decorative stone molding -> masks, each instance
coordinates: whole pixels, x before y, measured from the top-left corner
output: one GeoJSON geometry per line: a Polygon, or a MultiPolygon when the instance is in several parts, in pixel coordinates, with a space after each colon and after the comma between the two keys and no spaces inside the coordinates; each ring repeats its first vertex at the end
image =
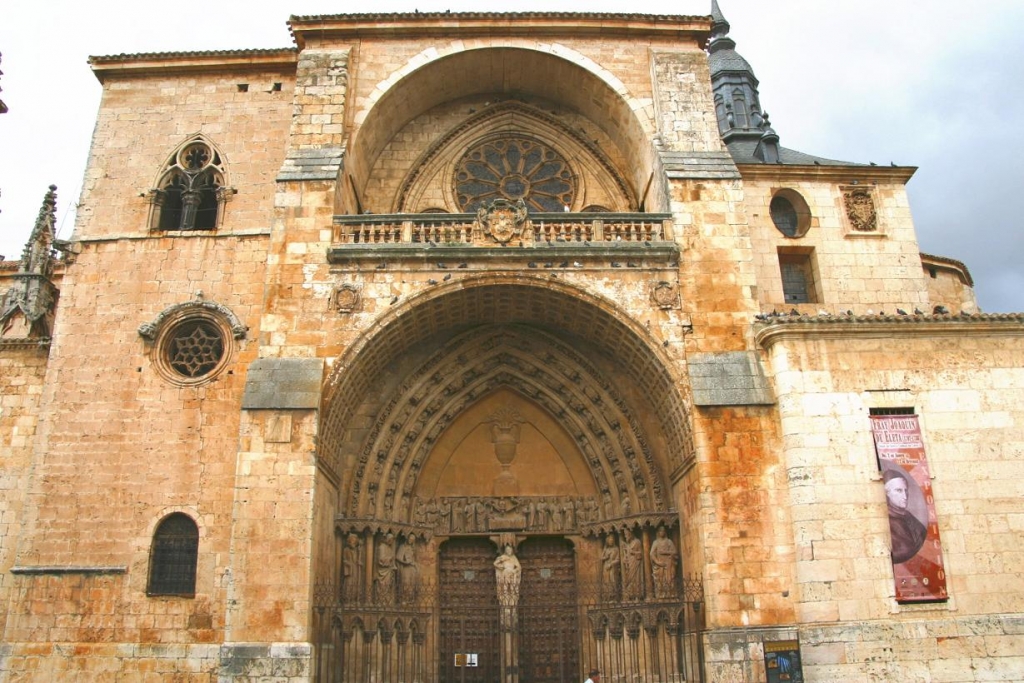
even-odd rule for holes
{"type": "Polygon", "coordinates": [[[330,296],[330,307],[334,310],[340,313],[351,313],[357,311],[361,304],[361,293],[359,288],[349,283],[345,283],[336,285],[330,296]]]}
{"type": "Polygon", "coordinates": [[[857,232],[878,232],[879,228],[875,198],[872,189],[868,186],[844,186],[840,188],[842,192],[845,213],[852,229],[857,232]]]}
{"type": "Polygon", "coordinates": [[[203,300],[201,291],[193,301],[173,305],[165,309],[150,322],[140,325],[138,329],[139,335],[149,342],[154,342],[162,328],[170,321],[179,319],[193,313],[211,313],[222,316],[226,320],[233,336],[237,340],[245,339],[248,329],[234,314],[230,309],[216,302],[203,300]]]}

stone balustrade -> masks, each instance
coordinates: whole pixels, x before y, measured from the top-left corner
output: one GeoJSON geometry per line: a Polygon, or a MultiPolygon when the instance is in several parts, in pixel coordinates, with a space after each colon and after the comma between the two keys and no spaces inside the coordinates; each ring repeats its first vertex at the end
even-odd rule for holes
{"type": "Polygon", "coordinates": [[[498,239],[472,214],[371,214],[334,216],[332,245],[345,248],[351,245],[370,246],[390,244],[444,246],[500,246],[504,244],[523,246],[548,243],[599,245],[618,242],[641,243],[672,242],[671,214],[625,213],[532,213],[517,227],[513,238],[502,241],[498,239]]]}

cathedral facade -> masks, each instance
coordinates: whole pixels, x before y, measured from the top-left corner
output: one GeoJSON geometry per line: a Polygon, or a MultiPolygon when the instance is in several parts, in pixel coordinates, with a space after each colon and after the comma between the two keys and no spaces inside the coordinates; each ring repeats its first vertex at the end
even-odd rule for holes
{"type": "Polygon", "coordinates": [[[905,188],[915,168],[839,162],[786,148],[761,105],[754,69],[738,52],[716,1],[710,16],[532,13],[440,13],[292,16],[293,49],[93,56],[103,94],[73,238],[54,240],[55,188],[50,188],[21,260],[0,263],[0,630],[0,680],[554,683],[580,680],[596,668],[604,681],[729,681],[1024,680],[1024,346],[1024,316],[980,314],[965,264],[919,251],[905,188]]]}

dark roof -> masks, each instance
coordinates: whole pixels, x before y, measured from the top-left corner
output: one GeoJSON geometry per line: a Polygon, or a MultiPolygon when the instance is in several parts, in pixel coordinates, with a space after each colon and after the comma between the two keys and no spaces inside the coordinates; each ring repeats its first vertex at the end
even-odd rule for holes
{"type": "Polygon", "coordinates": [[[315,21],[336,21],[365,22],[452,19],[600,19],[628,21],[690,21],[707,20],[707,16],[699,15],[662,15],[638,13],[565,12],[405,12],[403,13],[363,13],[320,15],[292,15],[288,21],[306,22],[315,21]]]}
{"type": "Polygon", "coordinates": [[[748,61],[732,49],[721,49],[713,51],[709,54],[708,60],[711,74],[714,75],[726,71],[738,71],[749,72],[751,76],[755,75],[748,61]]]}
{"type": "MultiPolygon", "coordinates": [[[[779,149],[781,165],[811,165],[834,166],[870,166],[866,164],[829,159],[808,154],[780,146],[779,149]]],[[[753,155],[758,143],[756,137],[746,139],[734,139],[727,143],[727,147],[736,164],[764,164],[762,160],[753,155]]]]}
{"type": "Polygon", "coordinates": [[[231,58],[241,58],[258,56],[293,55],[297,54],[297,49],[293,47],[285,47],[284,48],[246,49],[191,51],[154,52],[146,53],[123,53],[112,55],[105,55],[91,56],[87,59],[89,64],[97,64],[112,63],[130,60],[159,60],[204,57],[231,58]]]}
{"type": "Polygon", "coordinates": [[[1024,322],[1024,313],[970,313],[962,312],[957,314],[906,314],[834,315],[786,315],[788,314],[758,316],[756,323],[765,328],[773,326],[848,324],[855,323],[893,323],[918,324],[960,322],[1024,322]]]}

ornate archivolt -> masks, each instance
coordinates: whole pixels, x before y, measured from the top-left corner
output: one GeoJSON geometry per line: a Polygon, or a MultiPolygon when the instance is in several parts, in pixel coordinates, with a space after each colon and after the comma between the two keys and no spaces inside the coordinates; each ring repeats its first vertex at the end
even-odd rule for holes
{"type": "Polygon", "coordinates": [[[562,282],[520,274],[467,276],[452,288],[437,287],[390,310],[336,362],[325,385],[321,428],[317,459],[318,467],[334,481],[343,481],[347,490],[353,473],[349,463],[361,446],[350,442],[350,424],[361,404],[379,390],[381,374],[389,372],[404,355],[439,333],[453,329],[525,321],[547,329],[561,329],[580,338],[592,339],[596,347],[615,360],[623,375],[631,378],[640,394],[649,397],[644,418],[658,423],[663,438],[668,477],[678,477],[694,464],[694,446],[679,384],[660,348],[646,340],[642,331],[624,311],[562,282]]]}
{"type": "Polygon", "coordinates": [[[398,524],[412,521],[418,479],[427,458],[443,432],[471,405],[499,389],[508,388],[544,409],[562,425],[585,459],[598,493],[598,504],[605,518],[667,510],[665,485],[641,428],[615,387],[564,341],[535,328],[523,326],[494,326],[465,333],[448,344],[420,367],[398,390],[379,416],[359,455],[346,511],[349,518],[390,520],[398,524]]]}
{"type": "MultiPolygon", "coordinates": [[[[418,213],[430,208],[442,208],[451,212],[463,211],[466,203],[460,191],[460,175],[464,174],[467,151],[490,145],[533,145],[562,162],[571,191],[558,194],[566,197],[570,210],[579,211],[588,206],[599,205],[615,211],[633,211],[636,207],[634,195],[608,155],[596,143],[596,139],[586,137],[557,118],[517,101],[507,101],[488,105],[485,110],[469,117],[437,140],[416,160],[398,190],[392,209],[396,213],[418,213]]],[[[499,178],[504,184],[529,182],[530,169],[521,175],[514,170],[499,178]]],[[[507,195],[506,199],[514,201],[520,197],[507,195]]],[[[533,205],[533,210],[543,210],[533,205]]]]}

